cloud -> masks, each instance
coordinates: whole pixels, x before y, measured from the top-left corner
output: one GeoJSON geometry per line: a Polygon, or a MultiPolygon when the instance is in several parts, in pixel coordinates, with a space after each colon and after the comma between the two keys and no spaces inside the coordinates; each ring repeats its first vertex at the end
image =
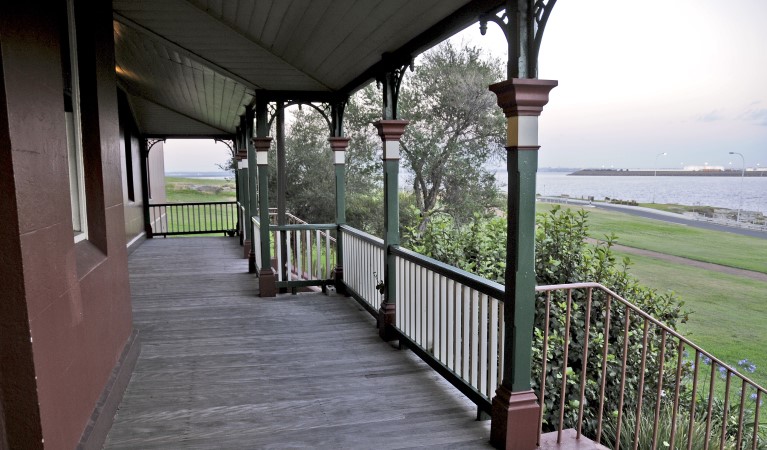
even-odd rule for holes
{"type": "Polygon", "coordinates": [[[763,108],[751,107],[745,111],[745,113],[741,116],[745,119],[753,122],[761,126],[767,126],[767,108],[761,107],[763,108]]]}
{"type": "Polygon", "coordinates": [[[721,120],[724,118],[723,114],[721,109],[715,109],[698,116],[696,120],[700,122],[711,122],[721,120]]]}

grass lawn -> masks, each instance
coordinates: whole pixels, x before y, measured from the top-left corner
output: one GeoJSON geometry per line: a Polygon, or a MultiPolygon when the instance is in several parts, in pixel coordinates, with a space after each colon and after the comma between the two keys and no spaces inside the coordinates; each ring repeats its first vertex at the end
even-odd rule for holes
{"type": "Polygon", "coordinates": [[[232,201],[236,200],[235,184],[233,179],[227,180],[216,180],[189,178],[165,177],[166,189],[166,197],[168,203],[220,202],[221,201],[232,201]]]}
{"type": "Polygon", "coordinates": [[[758,370],[753,374],[745,374],[763,386],[767,386],[767,295],[767,283],[687,266],[682,266],[656,259],[615,252],[619,257],[628,256],[633,264],[629,269],[643,284],[661,291],[672,290],[685,301],[685,306],[691,313],[688,323],[683,325],[680,331],[694,342],[721,359],[734,366],[740,359],[747,358],[756,364],[758,370]]]}
{"type": "MultiPolygon", "coordinates": [[[[167,203],[196,203],[229,202],[236,200],[235,184],[233,180],[216,180],[189,178],[165,177],[167,203]]],[[[234,229],[236,224],[236,207],[232,206],[228,207],[208,205],[182,207],[184,209],[166,209],[168,231],[188,231],[204,229],[234,229]]]]}
{"type": "MultiPolygon", "coordinates": [[[[763,386],[767,384],[767,286],[765,282],[672,263],[652,258],[616,252],[617,257],[627,256],[633,261],[629,271],[645,285],[660,291],[672,290],[685,302],[685,306],[691,313],[688,323],[681,326],[682,334],[732,366],[745,357],[756,364],[757,372],[747,375],[763,386]]],[[[589,213],[590,236],[598,239],[614,232],[620,244],[698,260],[767,273],[767,240],[661,222],[621,213],[585,208],[589,213]]],[[[537,204],[538,211],[549,211],[554,206],[549,204],[537,204]]]]}
{"type": "Polygon", "coordinates": [[[716,208],[709,206],[696,206],[673,204],[642,203],[639,203],[639,206],[649,208],[656,209],[662,211],[677,213],[691,212],[706,213],[712,213],[716,208]]]}
{"type": "MultiPolygon", "coordinates": [[[[722,265],[767,273],[767,240],[723,232],[708,230],[633,216],[617,212],[597,210],[593,208],[584,208],[589,214],[589,235],[599,240],[612,233],[617,234],[619,244],[722,265]]],[[[555,205],[537,203],[537,212],[550,211],[555,205]]]]}

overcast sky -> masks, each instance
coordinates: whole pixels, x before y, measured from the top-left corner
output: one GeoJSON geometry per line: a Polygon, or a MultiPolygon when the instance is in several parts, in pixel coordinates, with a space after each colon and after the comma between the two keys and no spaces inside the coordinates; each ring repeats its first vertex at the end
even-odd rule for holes
{"type": "MultiPolygon", "coordinates": [[[[559,80],[559,86],[553,90],[540,120],[540,167],[652,167],[658,154],[666,152],[667,156],[658,158],[658,167],[677,167],[703,164],[740,167],[740,158],[728,151],[742,152],[747,166],[767,166],[767,0],[645,0],[639,3],[620,0],[561,0],[555,6],[544,34],[539,63],[539,78],[559,80]]],[[[226,159],[226,147],[219,146],[211,151],[209,142],[202,145],[206,150],[194,151],[190,141],[182,141],[183,152],[177,151],[175,142],[166,143],[166,171],[217,170],[215,163],[226,159]]],[[[465,40],[506,61],[506,43],[498,27],[490,22],[487,35],[481,36],[476,25],[452,38],[458,42],[465,40]]]]}

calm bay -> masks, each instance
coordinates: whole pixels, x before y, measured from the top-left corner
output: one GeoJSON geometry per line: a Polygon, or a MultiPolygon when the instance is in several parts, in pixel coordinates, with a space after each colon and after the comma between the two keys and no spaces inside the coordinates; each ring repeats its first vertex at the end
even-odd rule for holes
{"type": "MultiPolygon", "coordinates": [[[[704,205],[734,209],[738,209],[741,203],[741,182],[742,184],[742,209],[750,211],[756,211],[767,214],[767,174],[763,177],[710,177],[678,176],[570,176],[561,172],[538,172],[536,193],[547,196],[567,195],[571,197],[584,198],[591,196],[598,200],[609,198],[624,200],[634,200],[641,203],[650,203],[654,195],[656,203],[674,203],[686,205],[704,205]]],[[[506,174],[501,171],[495,173],[500,185],[506,186],[506,174]]]]}

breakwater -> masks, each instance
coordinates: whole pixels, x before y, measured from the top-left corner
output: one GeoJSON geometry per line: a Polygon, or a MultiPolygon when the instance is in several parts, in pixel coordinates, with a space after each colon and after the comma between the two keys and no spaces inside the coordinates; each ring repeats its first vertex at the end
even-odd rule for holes
{"type": "Polygon", "coordinates": [[[751,171],[742,172],[739,170],[703,170],[699,171],[671,170],[641,170],[599,169],[582,169],[569,174],[572,176],[683,176],[706,177],[741,177],[741,175],[745,177],[763,177],[767,178],[767,170],[751,171]]]}

